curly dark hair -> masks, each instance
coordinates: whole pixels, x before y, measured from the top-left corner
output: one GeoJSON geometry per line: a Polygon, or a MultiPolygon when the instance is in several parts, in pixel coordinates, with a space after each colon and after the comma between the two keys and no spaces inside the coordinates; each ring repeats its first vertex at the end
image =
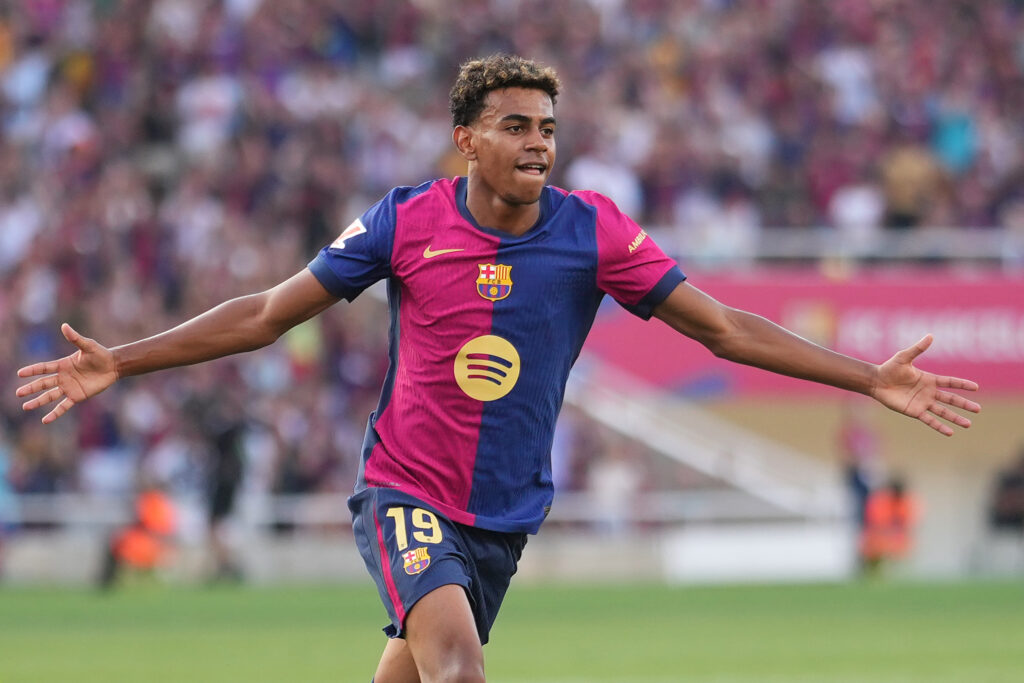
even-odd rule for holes
{"type": "Polygon", "coordinates": [[[497,54],[485,58],[467,61],[461,65],[459,74],[450,92],[450,109],[454,126],[471,124],[482,112],[487,94],[494,90],[510,87],[519,87],[543,90],[549,95],[554,105],[560,86],[559,78],[553,69],[515,55],[497,54]]]}

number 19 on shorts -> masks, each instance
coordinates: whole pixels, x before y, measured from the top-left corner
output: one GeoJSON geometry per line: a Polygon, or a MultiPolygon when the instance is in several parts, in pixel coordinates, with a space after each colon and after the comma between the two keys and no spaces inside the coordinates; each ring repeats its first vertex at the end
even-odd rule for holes
{"type": "Polygon", "coordinates": [[[422,543],[436,544],[441,542],[443,538],[441,527],[435,514],[425,509],[397,506],[387,509],[386,516],[394,521],[396,545],[399,551],[405,550],[409,545],[407,517],[413,529],[412,536],[413,540],[422,543]]]}

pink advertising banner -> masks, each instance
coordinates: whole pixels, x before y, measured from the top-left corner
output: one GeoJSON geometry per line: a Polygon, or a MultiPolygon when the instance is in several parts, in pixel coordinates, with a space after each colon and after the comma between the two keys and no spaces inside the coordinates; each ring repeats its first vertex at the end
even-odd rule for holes
{"type": "MultiPolygon", "coordinates": [[[[1024,277],[998,273],[924,268],[859,272],[840,278],[827,276],[816,270],[770,269],[731,274],[688,272],[689,282],[724,303],[762,315],[811,340],[856,357],[879,362],[930,332],[936,340],[917,365],[933,372],[975,379],[985,391],[1024,394],[1024,277]]],[[[643,322],[613,304],[603,306],[584,351],[666,388],[693,396],[719,396],[772,393],[805,394],[829,389],[719,360],[699,345],[680,336],[658,320],[643,322]]]]}

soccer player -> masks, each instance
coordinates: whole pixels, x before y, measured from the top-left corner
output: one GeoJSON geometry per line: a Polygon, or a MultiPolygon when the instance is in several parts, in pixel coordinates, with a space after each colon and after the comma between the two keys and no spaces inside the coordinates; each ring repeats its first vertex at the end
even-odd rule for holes
{"type": "Polygon", "coordinates": [[[678,265],[606,197],[587,191],[567,192],[545,184],[556,157],[554,107],[560,84],[553,70],[515,56],[498,55],[464,63],[450,94],[454,145],[468,164],[468,176],[395,189],[353,221],[299,273],[267,291],[233,299],[157,336],[109,349],[63,324],[62,333],[78,350],[66,357],[21,368],[19,377],[37,377],[17,389],[26,410],[57,402],[42,422],[49,423],[121,378],[257,349],[342,299],[351,300],[375,281],[387,279],[390,310],[390,364],[377,409],[369,417],[355,493],[349,500],[357,543],[389,614],[388,641],[376,672],[375,683],[484,681],[483,647],[529,534],[537,531],[553,499],[549,448],[567,377],[606,293],[642,319],[654,316],[726,359],[864,394],[947,435],[971,422],[950,407],[977,412],[981,407],[949,389],[976,390],[975,382],[926,373],[911,364],[932,343],[929,336],[878,365],[846,357],[811,343],[758,316],[723,305],[687,282],[678,265]]]}

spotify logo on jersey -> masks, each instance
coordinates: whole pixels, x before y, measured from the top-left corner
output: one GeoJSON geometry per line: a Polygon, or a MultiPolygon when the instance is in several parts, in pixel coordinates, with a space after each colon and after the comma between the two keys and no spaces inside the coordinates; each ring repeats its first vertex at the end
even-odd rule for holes
{"type": "Polygon", "coordinates": [[[462,347],[456,357],[454,371],[458,385],[468,396],[480,401],[492,401],[503,397],[509,393],[518,380],[520,368],[520,357],[514,346],[503,338],[492,335],[485,335],[471,340],[462,347]]]}

